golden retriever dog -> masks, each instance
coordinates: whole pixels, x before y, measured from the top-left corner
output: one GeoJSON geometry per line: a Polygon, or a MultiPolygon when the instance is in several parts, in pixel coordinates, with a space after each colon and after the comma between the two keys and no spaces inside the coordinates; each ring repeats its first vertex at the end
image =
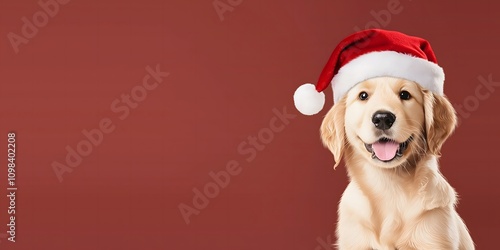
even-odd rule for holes
{"type": "Polygon", "coordinates": [[[414,82],[395,77],[379,77],[369,79],[354,86],[340,101],[336,103],[324,118],[320,130],[323,143],[334,154],[335,168],[344,158],[350,181],[343,194],[338,208],[337,247],[342,250],[415,250],[449,250],[453,249],[470,250],[475,248],[466,226],[456,211],[457,194],[439,171],[438,161],[442,145],[455,128],[457,119],[453,107],[445,97],[434,94],[414,82]]]}

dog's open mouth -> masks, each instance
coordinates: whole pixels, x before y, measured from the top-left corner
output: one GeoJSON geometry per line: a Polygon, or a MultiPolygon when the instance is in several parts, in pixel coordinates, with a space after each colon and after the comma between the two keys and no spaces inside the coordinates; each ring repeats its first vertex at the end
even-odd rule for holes
{"type": "Polygon", "coordinates": [[[372,158],[376,158],[381,161],[386,162],[391,161],[397,157],[401,157],[407,148],[409,143],[413,139],[411,137],[403,143],[399,143],[391,139],[387,138],[382,138],[375,142],[371,144],[365,144],[365,149],[372,154],[372,158]]]}

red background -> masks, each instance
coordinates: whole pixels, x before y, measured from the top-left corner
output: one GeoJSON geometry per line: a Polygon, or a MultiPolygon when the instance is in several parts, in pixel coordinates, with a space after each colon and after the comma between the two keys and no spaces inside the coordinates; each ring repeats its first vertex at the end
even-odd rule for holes
{"type": "MultiPolygon", "coordinates": [[[[20,35],[23,15],[29,18],[40,9],[36,1],[15,1],[1,0],[0,5],[0,139],[0,152],[6,152],[7,131],[17,131],[17,174],[19,190],[17,196],[17,243],[1,239],[0,249],[312,249],[319,247],[318,237],[325,240],[334,232],[337,202],[347,183],[343,166],[334,171],[332,155],[320,144],[318,129],[325,111],[314,117],[301,116],[293,107],[292,94],[298,85],[316,80],[331,51],[341,39],[375,19],[370,11],[386,10],[388,1],[278,1],[245,0],[220,20],[211,1],[73,1],[61,7],[59,12],[16,54],[7,38],[9,31],[20,35]],[[64,162],[67,145],[73,147],[83,139],[82,130],[97,128],[100,119],[111,116],[116,127],[88,157],[59,183],[51,167],[52,161],[64,162]],[[211,179],[209,172],[223,170],[229,160],[237,160],[243,169],[218,196],[186,225],[177,206],[181,203],[191,204],[194,188],[202,189],[211,179]],[[146,66],[156,66],[171,73],[125,120],[119,121],[110,109],[111,102],[141,82],[146,66]],[[238,145],[268,126],[276,107],[298,115],[249,163],[238,151],[238,145]]],[[[457,105],[474,95],[479,82],[477,77],[492,74],[493,80],[500,81],[499,63],[500,49],[498,2],[482,0],[473,2],[401,0],[402,12],[392,16],[385,28],[423,37],[430,41],[446,74],[445,91],[452,102],[457,105]]],[[[496,249],[500,223],[498,148],[499,130],[498,107],[500,103],[497,90],[480,103],[445,145],[441,164],[443,173],[460,194],[459,212],[466,222],[479,249],[496,249]]],[[[7,223],[6,154],[2,153],[0,177],[0,225],[7,223]]],[[[0,235],[8,229],[0,226],[0,235]]]]}

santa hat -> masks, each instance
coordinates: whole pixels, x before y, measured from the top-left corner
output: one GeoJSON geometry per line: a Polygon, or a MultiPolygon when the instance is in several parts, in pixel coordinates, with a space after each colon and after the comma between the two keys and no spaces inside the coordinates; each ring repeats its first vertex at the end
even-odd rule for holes
{"type": "Polygon", "coordinates": [[[324,91],[331,82],[334,93],[334,102],[338,101],[356,84],[374,77],[389,76],[401,78],[416,82],[425,88],[439,95],[443,95],[444,75],[443,69],[438,64],[429,42],[424,39],[403,34],[399,32],[376,29],[371,29],[358,32],[349,36],[340,42],[334,50],[322,72],[316,85],[307,83],[299,87],[294,94],[294,102],[296,107],[302,114],[313,115],[322,110],[325,100],[324,91]]]}

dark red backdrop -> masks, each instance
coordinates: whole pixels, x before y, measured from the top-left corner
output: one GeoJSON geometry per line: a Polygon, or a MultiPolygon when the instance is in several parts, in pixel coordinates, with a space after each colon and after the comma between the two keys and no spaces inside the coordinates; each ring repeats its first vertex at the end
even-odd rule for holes
{"type": "MultiPolygon", "coordinates": [[[[215,1],[218,7],[227,10],[219,16],[212,1],[86,1],[72,0],[60,8],[16,54],[9,38],[10,31],[22,36],[23,17],[30,19],[42,9],[36,1],[0,1],[0,152],[6,152],[7,131],[17,131],[17,169],[18,187],[16,244],[0,238],[1,249],[323,249],[321,244],[333,233],[336,219],[336,205],[347,182],[344,167],[332,170],[333,158],[320,144],[318,130],[324,112],[314,117],[300,116],[293,106],[292,93],[299,84],[315,80],[336,43],[358,28],[378,26],[428,38],[447,74],[445,92],[457,107],[465,102],[469,110],[457,131],[445,146],[441,162],[443,173],[460,194],[459,212],[465,220],[479,249],[494,249],[498,246],[500,200],[498,159],[499,119],[499,92],[492,86],[488,98],[479,98],[475,91],[481,84],[479,76],[500,81],[499,63],[500,45],[498,4],[491,1],[462,2],[387,1],[301,1],[225,0],[215,1]],[[66,146],[74,147],[85,138],[80,131],[97,128],[104,117],[110,117],[115,127],[71,173],[64,174],[60,184],[52,168],[53,161],[65,163],[66,146]],[[192,206],[193,188],[201,190],[213,180],[209,173],[224,170],[231,159],[238,163],[241,172],[231,177],[230,183],[186,224],[178,207],[181,203],[192,206]],[[158,65],[170,75],[121,121],[110,107],[114,100],[139,85],[147,72],[145,67],[158,65]],[[282,110],[298,115],[282,126],[273,109],[282,110]],[[379,18],[374,17],[388,12],[388,3],[398,10],[379,18]],[[258,149],[251,145],[252,136],[257,136],[258,149]]],[[[0,225],[7,224],[6,153],[1,153],[0,192],[0,225]]],[[[8,227],[0,226],[0,237],[6,232],[8,227]]]]}

